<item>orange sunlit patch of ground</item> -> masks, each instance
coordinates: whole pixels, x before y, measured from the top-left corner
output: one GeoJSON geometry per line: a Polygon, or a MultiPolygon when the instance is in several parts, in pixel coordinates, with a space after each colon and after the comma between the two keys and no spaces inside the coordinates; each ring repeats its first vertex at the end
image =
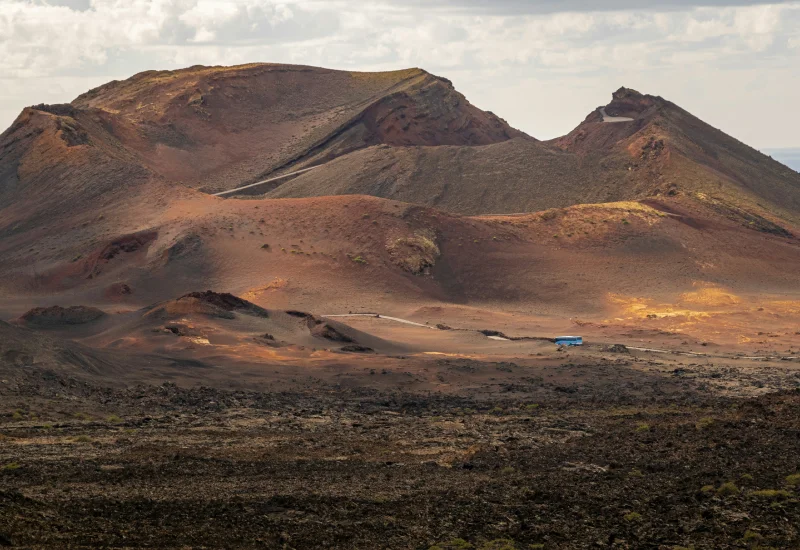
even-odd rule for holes
{"type": "Polygon", "coordinates": [[[684,293],[680,297],[680,302],[687,304],[693,304],[712,307],[728,306],[737,305],[741,303],[740,297],[721,287],[708,283],[699,282],[695,283],[696,290],[684,293]]]}

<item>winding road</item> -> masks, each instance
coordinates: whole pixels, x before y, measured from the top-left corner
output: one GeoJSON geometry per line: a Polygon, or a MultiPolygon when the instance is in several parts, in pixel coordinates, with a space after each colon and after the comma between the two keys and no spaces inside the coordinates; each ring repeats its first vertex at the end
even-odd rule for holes
{"type": "MultiPolygon", "coordinates": [[[[766,361],[775,360],[788,361],[795,361],[800,360],[800,356],[736,356],[685,351],[650,348],[625,345],[630,350],[652,353],[678,355],[694,357],[753,360],[766,361]]],[[[374,313],[362,313],[354,314],[344,314],[324,315],[320,317],[327,318],[364,317],[368,317],[388,320],[418,327],[435,330],[442,330],[436,327],[400,318],[387,316],[374,313]]],[[[500,336],[487,336],[488,339],[507,342],[514,341],[500,336]]],[[[480,332],[469,329],[450,328],[450,330],[473,332],[479,333],[480,332]]],[[[606,346],[611,344],[600,342],[592,342],[596,346],[606,346]]]]}
{"type": "Polygon", "coordinates": [[[263,184],[272,182],[303,173],[319,168],[319,166],[314,166],[312,167],[303,169],[271,178],[250,184],[229,190],[224,191],[213,194],[213,196],[223,196],[231,194],[263,184]]]}

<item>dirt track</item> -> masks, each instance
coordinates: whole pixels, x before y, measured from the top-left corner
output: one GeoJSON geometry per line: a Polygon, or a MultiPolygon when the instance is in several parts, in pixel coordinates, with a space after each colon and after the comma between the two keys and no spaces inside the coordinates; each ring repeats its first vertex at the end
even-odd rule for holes
{"type": "Polygon", "coordinates": [[[237,192],[255,187],[264,184],[280,180],[297,175],[319,168],[319,165],[307,168],[288,173],[278,176],[253,183],[233,189],[215,193],[212,195],[217,196],[223,196],[237,193],[237,192]]]}

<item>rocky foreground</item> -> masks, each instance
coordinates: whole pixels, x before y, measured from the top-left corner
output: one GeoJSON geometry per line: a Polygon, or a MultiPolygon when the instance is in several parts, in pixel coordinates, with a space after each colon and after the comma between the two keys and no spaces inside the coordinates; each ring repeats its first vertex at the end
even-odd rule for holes
{"type": "Polygon", "coordinates": [[[181,389],[172,384],[111,391],[65,380],[56,398],[32,386],[6,398],[0,415],[0,545],[33,548],[75,547],[170,548],[421,548],[456,549],[607,548],[797,548],[800,543],[800,390],[784,391],[742,400],[699,394],[627,397],[612,402],[564,389],[535,402],[501,396],[479,400],[433,394],[417,395],[328,387],[305,393],[232,392],[207,388],[181,389]]]}

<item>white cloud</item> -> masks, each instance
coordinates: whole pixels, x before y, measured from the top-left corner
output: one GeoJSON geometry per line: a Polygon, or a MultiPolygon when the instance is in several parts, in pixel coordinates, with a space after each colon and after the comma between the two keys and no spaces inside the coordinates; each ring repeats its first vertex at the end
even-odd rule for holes
{"type": "Polygon", "coordinates": [[[179,20],[185,23],[191,27],[203,27],[216,24],[224,23],[234,18],[244,6],[239,5],[232,3],[221,3],[210,0],[199,0],[196,4],[179,16],[179,20]]]}

